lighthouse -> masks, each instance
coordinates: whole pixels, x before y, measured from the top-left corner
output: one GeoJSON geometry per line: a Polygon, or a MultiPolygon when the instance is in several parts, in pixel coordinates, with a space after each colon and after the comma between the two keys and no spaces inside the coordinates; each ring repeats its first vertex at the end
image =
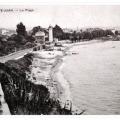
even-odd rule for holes
{"type": "Polygon", "coordinates": [[[49,29],[49,42],[53,42],[53,28],[50,24],[49,29]]]}

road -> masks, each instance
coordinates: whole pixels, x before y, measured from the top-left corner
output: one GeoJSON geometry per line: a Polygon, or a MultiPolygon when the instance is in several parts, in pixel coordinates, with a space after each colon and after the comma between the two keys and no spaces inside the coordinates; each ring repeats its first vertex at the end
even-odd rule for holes
{"type": "Polygon", "coordinates": [[[32,48],[23,50],[13,53],[10,54],[2,57],[0,57],[0,61],[1,63],[5,63],[6,61],[14,59],[19,58],[22,56],[23,56],[27,53],[31,52],[32,50],[32,48]]]}

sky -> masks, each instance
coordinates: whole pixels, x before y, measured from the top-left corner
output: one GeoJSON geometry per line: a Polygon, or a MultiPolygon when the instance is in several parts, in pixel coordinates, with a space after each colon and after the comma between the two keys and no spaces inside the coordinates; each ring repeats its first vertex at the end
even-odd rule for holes
{"type": "Polygon", "coordinates": [[[0,6],[0,27],[7,28],[16,29],[16,25],[20,22],[23,22],[27,29],[29,29],[35,26],[38,26],[47,27],[50,25],[54,26],[56,24],[60,25],[63,28],[73,28],[92,27],[116,27],[120,26],[120,5],[77,5],[72,6],[72,5],[66,6],[68,5],[60,5],[62,6],[54,5],[42,5],[40,6],[0,6]],[[8,9],[12,10],[14,11],[8,11],[8,9]]]}

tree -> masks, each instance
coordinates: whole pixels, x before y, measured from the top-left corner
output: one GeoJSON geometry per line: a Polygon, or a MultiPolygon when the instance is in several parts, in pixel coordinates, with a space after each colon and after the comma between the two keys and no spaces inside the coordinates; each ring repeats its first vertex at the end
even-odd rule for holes
{"type": "Polygon", "coordinates": [[[32,35],[36,35],[34,34],[36,33],[43,28],[40,26],[35,26],[37,27],[33,27],[32,31],[32,35]]]}
{"type": "Polygon", "coordinates": [[[31,35],[29,35],[26,37],[27,41],[28,42],[29,42],[33,43],[35,40],[35,38],[31,35]]]}
{"type": "Polygon", "coordinates": [[[53,37],[60,39],[62,39],[62,38],[64,34],[63,30],[61,30],[63,29],[59,27],[61,26],[56,25],[53,29],[53,37]]]}
{"type": "Polygon", "coordinates": [[[21,35],[25,37],[26,35],[26,29],[22,22],[20,22],[17,26],[17,27],[16,31],[18,35],[21,35]]]}
{"type": "Polygon", "coordinates": [[[116,29],[115,34],[116,35],[118,35],[118,31],[116,29]]]}
{"type": "Polygon", "coordinates": [[[27,42],[25,45],[26,48],[32,48],[33,46],[33,44],[31,42],[27,42]]]}
{"type": "Polygon", "coordinates": [[[105,30],[106,36],[109,35],[114,35],[114,33],[110,30],[105,30]]]}

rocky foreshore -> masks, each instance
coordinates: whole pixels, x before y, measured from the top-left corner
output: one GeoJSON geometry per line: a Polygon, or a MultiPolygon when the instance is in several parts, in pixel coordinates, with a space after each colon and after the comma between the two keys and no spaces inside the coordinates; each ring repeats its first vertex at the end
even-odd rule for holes
{"type": "Polygon", "coordinates": [[[48,59],[47,59],[49,62],[45,62],[45,58],[42,62],[38,55],[36,54],[32,54],[32,53],[24,56],[24,57],[17,60],[11,60],[5,63],[0,63],[0,80],[2,88],[4,93],[5,99],[7,103],[10,110],[10,113],[14,115],[25,114],[33,114],[31,115],[38,114],[58,114],[56,115],[63,114],[72,114],[71,111],[71,110],[66,109],[63,107],[61,107],[60,102],[57,98],[56,94],[55,81],[52,81],[51,78],[45,78],[46,73],[44,73],[45,67],[46,65],[51,67],[46,67],[46,71],[50,71],[55,61],[52,58],[53,61],[50,64],[50,59],[48,59]],[[39,71],[38,71],[34,70],[38,68],[37,67],[40,68],[39,71]],[[38,75],[41,73],[41,71],[43,76],[38,75]],[[38,59],[39,64],[36,62],[38,59]],[[35,71],[37,72],[35,73],[34,73],[35,71]]]}

